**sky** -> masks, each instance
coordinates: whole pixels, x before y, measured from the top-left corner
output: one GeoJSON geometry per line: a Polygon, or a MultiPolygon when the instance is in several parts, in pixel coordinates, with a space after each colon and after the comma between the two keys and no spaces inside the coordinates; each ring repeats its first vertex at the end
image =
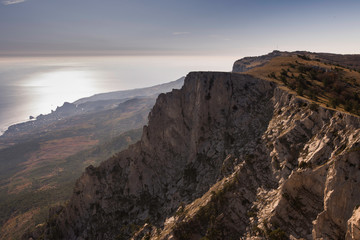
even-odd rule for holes
{"type": "Polygon", "coordinates": [[[360,54],[360,0],[335,1],[331,0],[247,0],[90,0],[0,0],[0,56],[55,55],[231,55],[248,56],[264,54],[276,49],[286,51],[304,50],[320,52],[347,53],[360,54]]]}

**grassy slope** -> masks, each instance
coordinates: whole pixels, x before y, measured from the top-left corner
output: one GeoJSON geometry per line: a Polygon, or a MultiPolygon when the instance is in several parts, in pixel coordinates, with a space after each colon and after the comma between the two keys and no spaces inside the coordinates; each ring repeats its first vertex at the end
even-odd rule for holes
{"type": "MultiPolygon", "coordinates": [[[[51,180],[66,170],[64,167],[64,159],[79,152],[90,148],[98,144],[102,144],[108,140],[113,138],[126,131],[139,128],[146,124],[148,113],[153,104],[153,101],[144,100],[134,101],[122,105],[115,109],[92,114],[88,114],[74,117],[60,121],[32,134],[30,134],[18,139],[12,139],[8,140],[15,144],[10,147],[0,150],[0,193],[3,195],[17,193],[29,189],[34,191],[43,188],[49,188],[53,187],[52,183],[56,184],[56,182],[51,180]]],[[[0,142],[0,144],[8,145],[8,142],[0,142]]]]}
{"type": "Polygon", "coordinates": [[[348,112],[358,115],[360,114],[360,73],[351,67],[341,66],[336,63],[332,64],[328,59],[323,59],[312,56],[292,54],[294,55],[276,57],[262,67],[252,69],[245,72],[256,77],[279,83],[283,87],[301,96],[311,100],[326,107],[348,112]]]}
{"type": "Polygon", "coordinates": [[[43,220],[49,206],[65,201],[71,194],[74,182],[81,174],[86,167],[91,164],[96,165],[139,139],[142,131],[142,126],[146,124],[148,113],[153,105],[155,99],[135,99],[119,105],[117,108],[90,114],[86,114],[68,118],[45,127],[36,132],[29,132],[17,138],[1,139],[0,145],[9,147],[0,148],[0,239],[6,239],[23,233],[24,229],[43,220]],[[129,129],[137,129],[132,131],[129,129]]]}
{"type": "Polygon", "coordinates": [[[61,160],[61,163],[56,163],[64,169],[51,179],[36,179],[34,178],[50,167],[48,165],[38,173],[33,173],[34,176],[32,184],[33,188],[28,188],[15,194],[7,194],[3,188],[0,194],[0,223],[2,226],[0,234],[0,239],[17,239],[23,234],[25,230],[34,226],[44,221],[48,213],[48,207],[65,202],[71,195],[74,184],[76,180],[80,175],[86,166],[90,164],[96,165],[120,151],[141,138],[142,128],[124,133],[108,142],[95,146],[90,149],[78,152],[61,160]],[[45,186],[52,183],[54,187],[38,189],[36,186],[45,186]]]}

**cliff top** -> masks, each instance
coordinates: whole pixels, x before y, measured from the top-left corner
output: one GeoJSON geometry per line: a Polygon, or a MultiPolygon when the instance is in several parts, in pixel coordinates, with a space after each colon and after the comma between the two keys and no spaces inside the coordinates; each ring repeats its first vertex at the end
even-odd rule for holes
{"type": "Polygon", "coordinates": [[[278,83],[284,88],[300,96],[311,100],[326,107],[348,112],[356,115],[360,115],[360,55],[344,55],[321,53],[299,52],[283,52],[275,51],[265,56],[245,58],[234,62],[233,72],[245,72],[255,77],[278,83]]]}

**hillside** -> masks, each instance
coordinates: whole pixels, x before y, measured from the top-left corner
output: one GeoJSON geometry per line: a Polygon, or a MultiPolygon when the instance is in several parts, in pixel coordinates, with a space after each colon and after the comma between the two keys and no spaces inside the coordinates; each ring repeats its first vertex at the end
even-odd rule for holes
{"type": "Polygon", "coordinates": [[[265,57],[253,58],[249,58],[248,62],[253,61],[252,66],[254,62],[259,64],[266,62],[266,64],[251,69],[247,63],[242,60],[235,63],[233,69],[234,72],[241,72],[241,66],[248,66],[243,68],[251,75],[255,77],[275,82],[284,86],[287,90],[300,96],[315,101],[324,106],[349,112],[358,115],[360,114],[360,66],[355,64],[360,62],[360,57],[356,55],[345,55],[323,54],[300,52],[293,53],[279,52],[269,54],[265,57]],[[338,63],[343,60],[342,66],[338,63]],[[267,61],[269,57],[272,61],[267,61]]]}
{"type": "MultiPolygon", "coordinates": [[[[36,161],[30,166],[26,166],[25,169],[17,168],[14,175],[6,175],[2,170],[2,184],[0,192],[0,221],[1,226],[0,239],[19,239],[28,227],[33,227],[45,220],[48,215],[49,208],[57,204],[64,203],[70,198],[75,181],[88,164],[98,165],[102,160],[107,158],[126,148],[140,138],[142,129],[136,129],[124,133],[104,143],[93,146],[84,150],[76,150],[70,155],[57,155],[69,142],[63,142],[62,148],[55,150],[54,148],[50,149],[52,156],[47,155],[48,158],[40,164],[36,161]]],[[[34,151],[40,154],[46,154],[44,151],[34,151]]],[[[24,152],[20,150],[18,154],[23,156],[24,152]]],[[[2,152],[1,158],[5,157],[2,152]]]]}
{"type": "Polygon", "coordinates": [[[182,77],[175,81],[151,87],[145,88],[99,94],[89,97],[80,99],[72,103],[65,102],[62,107],[57,107],[55,111],[53,111],[49,114],[44,115],[42,114],[36,117],[34,121],[30,121],[10,126],[4,134],[0,136],[0,149],[13,144],[16,143],[22,142],[28,139],[33,139],[32,135],[36,135],[40,132],[48,132],[56,130],[62,125],[62,129],[68,127],[62,120],[78,116],[83,116],[86,114],[94,114],[108,110],[114,109],[121,104],[132,102],[128,100],[139,99],[145,102],[148,98],[151,101],[155,101],[156,97],[161,93],[170,91],[173,89],[179,89],[183,85],[184,77],[182,77]]]}
{"type": "Polygon", "coordinates": [[[246,71],[245,73],[195,72],[188,74],[182,89],[159,95],[150,113],[148,126],[144,127],[141,140],[115,156],[103,162],[97,167],[89,166],[77,181],[70,201],[65,205],[52,208],[46,222],[24,235],[25,239],[213,239],[359,239],[360,171],[360,119],[355,108],[347,108],[347,101],[356,106],[356,98],[341,98],[343,93],[353,96],[358,90],[359,73],[347,67],[342,67],[324,60],[312,53],[300,52],[290,53],[276,52],[269,55],[239,60],[234,65],[234,71],[246,71]],[[332,98],[339,98],[339,104],[332,105],[332,98]],[[329,85],[325,80],[328,74],[332,76],[329,85]],[[339,84],[341,91],[336,91],[339,84]]]}
{"type": "Polygon", "coordinates": [[[177,80],[163,84],[156,85],[151,87],[136,89],[120,91],[118,91],[106,93],[97,94],[90,97],[80,99],[74,102],[74,104],[79,105],[88,102],[90,102],[107,101],[117,99],[129,99],[139,97],[139,96],[144,97],[151,97],[159,95],[160,93],[164,93],[169,91],[172,89],[178,89],[182,87],[184,80],[185,77],[182,77],[177,80]]]}
{"type": "MultiPolygon", "coordinates": [[[[11,142],[11,146],[0,150],[0,219],[1,229],[0,238],[18,233],[11,226],[13,220],[32,211],[31,215],[39,224],[47,214],[48,207],[56,203],[63,202],[69,198],[76,179],[80,176],[82,171],[90,164],[98,165],[102,160],[110,157],[130,144],[135,142],[140,138],[143,126],[146,122],[147,115],[154,102],[154,99],[136,99],[120,104],[118,108],[66,118],[51,125],[39,129],[33,133],[6,139],[11,142]],[[13,139],[17,140],[15,145],[13,139]]],[[[27,218],[27,223],[17,219],[19,228],[28,224],[32,221],[27,218]]]]}
{"type": "MultiPolygon", "coordinates": [[[[181,84],[182,79],[167,84],[163,84],[161,88],[155,87],[153,96],[140,96],[132,98],[128,95],[123,99],[101,100],[81,103],[77,105],[66,103],[48,115],[40,115],[33,121],[11,126],[7,132],[0,137],[0,239],[19,239],[28,226],[33,226],[45,220],[49,207],[67,201],[71,194],[75,181],[89,164],[96,165],[139,140],[142,132],[142,128],[147,122],[148,113],[155,102],[157,89],[170,91],[177,84],[181,84]]],[[[141,92],[141,89],[126,91],[133,94],[141,92]]]]}

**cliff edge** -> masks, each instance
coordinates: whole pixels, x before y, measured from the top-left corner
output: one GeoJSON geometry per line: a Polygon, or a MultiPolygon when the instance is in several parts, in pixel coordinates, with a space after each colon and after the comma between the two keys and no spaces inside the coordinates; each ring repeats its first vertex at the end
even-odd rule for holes
{"type": "Polygon", "coordinates": [[[358,117],[321,106],[286,90],[277,83],[245,74],[208,72],[192,72],[186,78],[183,88],[159,96],[149,116],[149,125],[144,127],[141,141],[103,163],[97,168],[90,166],[77,182],[71,199],[66,206],[52,209],[48,222],[34,231],[25,235],[25,239],[227,239],[355,239],[359,236],[360,174],[360,121],[358,117]]]}

